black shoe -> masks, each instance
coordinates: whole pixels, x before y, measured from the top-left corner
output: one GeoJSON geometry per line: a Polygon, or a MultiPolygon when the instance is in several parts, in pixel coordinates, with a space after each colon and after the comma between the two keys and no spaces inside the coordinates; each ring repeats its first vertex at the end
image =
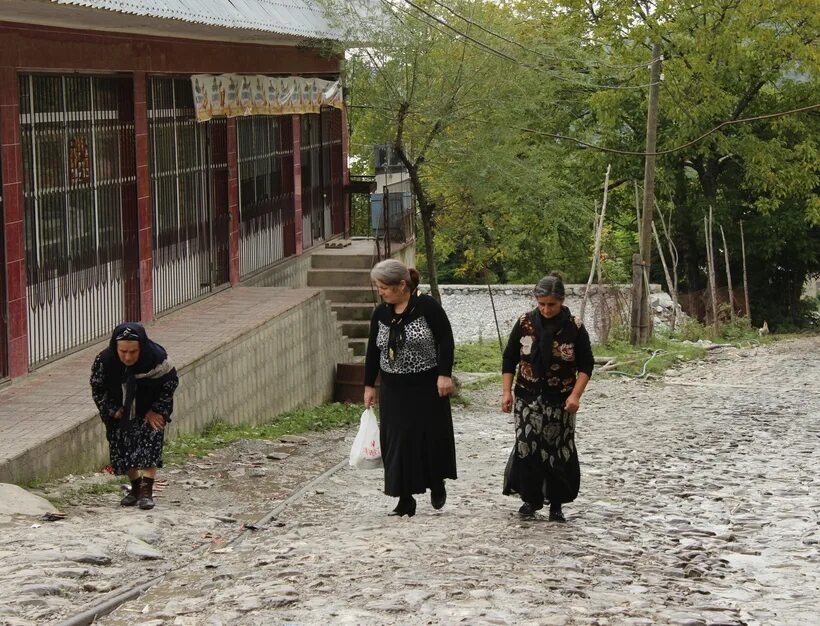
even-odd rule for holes
{"type": "Polygon", "coordinates": [[[443,479],[440,484],[430,490],[431,505],[434,509],[439,510],[446,504],[447,495],[443,479]]]}
{"type": "Polygon", "coordinates": [[[131,480],[131,487],[129,492],[121,499],[120,504],[122,506],[135,506],[138,500],[141,482],[141,479],[131,480]]]}
{"type": "Polygon", "coordinates": [[[411,495],[406,497],[401,497],[396,507],[389,515],[392,516],[402,516],[406,515],[410,517],[414,516],[416,511],[416,501],[411,495]]]}
{"type": "Polygon", "coordinates": [[[137,505],[140,509],[147,510],[154,508],[155,504],[153,499],[152,488],[153,490],[154,479],[144,477],[142,480],[139,491],[139,498],[137,502],[137,505]]]}
{"type": "Polygon", "coordinates": [[[565,523],[566,519],[560,507],[556,508],[551,507],[549,514],[549,521],[554,522],[565,523]]]}
{"type": "Polygon", "coordinates": [[[526,502],[519,508],[518,512],[519,516],[523,518],[531,518],[535,516],[536,511],[540,510],[544,506],[541,504],[535,504],[526,502]]]}

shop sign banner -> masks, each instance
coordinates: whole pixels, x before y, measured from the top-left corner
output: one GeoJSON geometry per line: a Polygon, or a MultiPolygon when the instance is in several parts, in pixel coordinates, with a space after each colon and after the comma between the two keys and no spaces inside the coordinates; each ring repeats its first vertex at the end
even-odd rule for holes
{"type": "Polygon", "coordinates": [[[323,106],[343,108],[342,91],[339,81],[327,81],[317,78],[291,77],[274,77],[259,75],[224,74],[220,75],[197,74],[191,77],[197,122],[203,122],[215,117],[231,117],[257,115],[279,115],[309,113],[318,113],[323,106]]]}

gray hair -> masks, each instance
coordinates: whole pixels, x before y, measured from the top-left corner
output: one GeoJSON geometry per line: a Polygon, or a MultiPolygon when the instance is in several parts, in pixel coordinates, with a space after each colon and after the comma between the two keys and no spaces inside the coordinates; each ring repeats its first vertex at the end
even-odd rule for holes
{"type": "Polygon", "coordinates": [[[564,285],[560,276],[556,271],[540,279],[533,290],[533,294],[536,298],[541,297],[553,297],[562,301],[565,297],[565,290],[564,285]]]}
{"type": "Polygon", "coordinates": [[[398,286],[403,279],[409,287],[407,288],[412,288],[411,276],[409,270],[404,264],[397,260],[393,259],[386,259],[376,264],[370,272],[370,276],[373,281],[378,281],[389,286],[398,286]]]}

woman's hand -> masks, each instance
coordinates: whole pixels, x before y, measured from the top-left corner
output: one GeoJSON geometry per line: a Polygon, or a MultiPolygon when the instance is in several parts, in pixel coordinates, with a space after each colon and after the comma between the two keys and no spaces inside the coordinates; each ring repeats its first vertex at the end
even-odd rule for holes
{"type": "Polygon", "coordinates": [[[513,401],[512,394],[510,390],[503,390],[502,394],[502,398],[501,407],[502,411],[508,413],[512,411],[513,401]]]}
{"type": "Polygon", "coordinates": [[[502,411],[508,413],[512,411],[513,405],[513,398],[512,391],[514,378],[514,374],[510,372],[502,372],[502,398],[501,407],[502,411]]]}
{"type": "Polygon", "coordinates": [[[165,419],[162,415],[155,412],[150,409],[146,414],[145,419],[145,423],[151,427],[155,431],[160,431],[164,429],[165,425],[165,419]]]}
{"type": "Polygon", "coordinates": [[[575,413],[578,411],[580,404],[580,397],[575,395],[576,394],[571,394],[567,399],[565,403],[564,410],[570,413],[575,413]]]}
{"type": "Polygon", "coordinates": [[[364,391],[364,396],[363,401],[366,408],[371,408],[375,405],[376,397],[376,391],[375,387],[369,386],[365,386],[364,391]]]}
{"type": "Polygon", "coordinates": [[[121,419],[124,413],[124,408],[120,407],[113,416],[114,419],[121,419]]]}
{"type": "Polygon", "coordinates": [[[455,390],[453,382],[451,377],[447,376],[438,376],[437,383],[437,387],[439,396],[443,397],[451,395],[455,390]]]}

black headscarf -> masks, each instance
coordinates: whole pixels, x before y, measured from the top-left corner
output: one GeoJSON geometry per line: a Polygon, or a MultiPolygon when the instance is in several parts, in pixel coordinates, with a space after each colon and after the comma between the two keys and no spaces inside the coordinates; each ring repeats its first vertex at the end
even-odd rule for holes
{"type": "Polygon", "coordinates": [[[532,361],[533,373],[539,378],[544,378],[550,370],[553,357],[553,343],[556,332],[563,327],[570,318],[570,311],[566,306],[562,306],[560,312],[552,318],[544,318],[537,308],[530,312],[535,331],[535,339],[532,350],[532,361]]]}
{"type": "Polygon", "coordinates": [[[111,390],[115,397],[121,397],[124,412],[119,424],[128,430],[136,418],[135,403],[138,379],[160,379],[172,370],[173,366],[167,358],[167,352],[162,346],[149,339],[143,326],[135,322],[127,322],[119,325],[114,329],[107,349],[103,354],[105,369],[111,390]],[[117,354],[117,342],[122,340],[139,342],[140,353],[137,362],[130,366],[124,365],[117,354]],[[114,388],[117,383],[121,386],[119,390],[114,388]]]}

